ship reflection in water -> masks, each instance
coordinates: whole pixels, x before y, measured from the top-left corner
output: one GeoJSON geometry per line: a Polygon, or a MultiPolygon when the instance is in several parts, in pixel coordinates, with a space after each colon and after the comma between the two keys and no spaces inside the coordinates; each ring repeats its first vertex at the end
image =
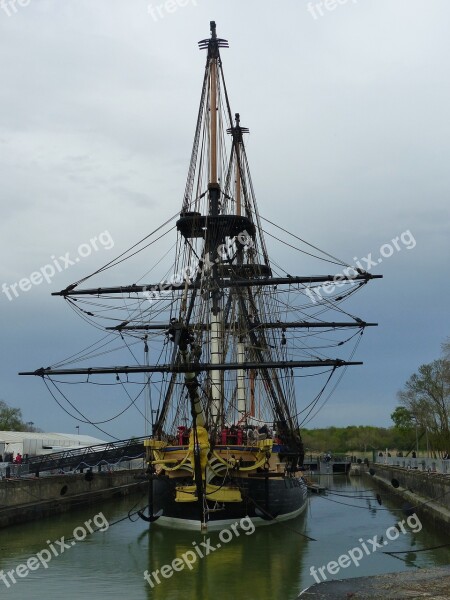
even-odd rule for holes
{"type": "Polygon", "coordinates": [[[181,600],[223,600],[233,598],[239,599],[244,594],[248,599],[269,600],[296,598],[299,592],[299,574],[305,549],[310,542],[303,534],[305,514],[288,523],[275,526],[254,528],[250,520],[236,521],[237,525],[203,535],[196,532],[176,531],[152,526],[149,532],[148,579],[151,583],[145,583],[148,599],[181,600]],[[160,583],[155,580],[155,572],[160,583]],[[161,575],[161,570],[167,577],[161,575]]]}
{"type": "MultiPolygon", "coordinates": [[[[309,500],[308,512],[285,523],[257,527],[253,534],[248,522],[236,527],[239,536],[228,526],[226,534],[215,531],[202,536],[199,532],[169,529],[137,519],[136,511],[147,499],[135,495],[2,530],[1,537],[0,573],[15,569],[48,545],[46,540],[70,539],[74,530],[101,510],[110,524],[109,530],[91,535],[52,560],[46,569],[42,567],[8,587],[0,580],[0,598],[10,600],[33,598],[51,600],[89,598],[97,600],[239,600],[295,600],[302,590],[315,584],[310,567],[320,568],[359,545],[359,539],[378,539],[403,516],[401,503],[393,495],[371,487],[371,481],[366,478],[349,478],[344,475],[331,475],[319,478],[328,489],[327,494],[313,494],[309,500]],[[205,554],[205,558],[198,557],[190,570],[186,566],[166,579],[160,575],[160,582],[152,588],[144,578],[144,573],[162,569],[197,548],[205,554]],[[384,504],[379,506],[375,496],[379,492],[384,504]]],[[[359,567],[352,565],[336,574],[334,578],[345,579],[449,564],[448,537],[443,530],[423,520],[423,528],[415,533],[412,529],[388,545],[386,551],[403,552],[392,556],[382,551],[373,552],[360,561],[359,567]]],[[[328,580],[333,577],[326,571],[328,580]]]]}

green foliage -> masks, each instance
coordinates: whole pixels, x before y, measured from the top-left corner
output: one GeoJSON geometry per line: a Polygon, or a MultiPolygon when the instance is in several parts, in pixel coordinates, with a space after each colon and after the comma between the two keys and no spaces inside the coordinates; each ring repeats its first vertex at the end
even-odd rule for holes
{"type": "Polygon", "coordinates": [[[402,406],[398,406],[391,415],[391,418],[394,424],[397,429],[405,431],[412,430],[415,426],[413,414],[406,408],[402,406]]]}
{"type": "Polygon", "coordinates": [[[396,431],[396,438],[400,446],[411,450],[416,448],[417,440],[417,423],[413,415],[409,410],[402,406],[398,406],[390,416],[394,423],[394,428],[396,431]]]}
{"type": "Polygon", "coordinates": [[[404,434],[394,427],[389,429],[387,428],[368,426],[350,426],[343,428],[332,427],[321,429],[302,429],[301,433],[305,448],[307,453],[322,452],[330,451],[334,453],[369,452],[373,450],[383,450],[387,448],[391,449],[408,450],[411,446],[410,440],[406,440],[404,434]]]}
{"type": "Polygon", "coordinates": [[[0,401],[0,430],[5,431],[21,431],[25,425],[22,420],[22,414],[20,409],[16,408],[12,408],[7,405],[4,401],[0,401]]]}

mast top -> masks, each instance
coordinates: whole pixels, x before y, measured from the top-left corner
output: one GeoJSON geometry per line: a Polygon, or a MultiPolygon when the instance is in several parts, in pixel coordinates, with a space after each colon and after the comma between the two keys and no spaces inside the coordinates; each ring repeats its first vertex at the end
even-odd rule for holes
{"type": "Polygon", "coordinates": [[[235,142],[239,143],[243,143],[243,133],[249,133],[249,129],[240,125],[240,114],[235,112],[235,126],[227,129],[227,133],[232,135],[235,142]]]}
{"type": "Polygon", "coordinates": [[[198,43],[201,50],[206,49],[208,50],[208,59],[214,59],[219,58],[219,48],[228,48],[229,44],[227,40],[223,39],[217,37],[216,28],[216,21],[210,21],[211,38],[202,40],[198,43]]]}

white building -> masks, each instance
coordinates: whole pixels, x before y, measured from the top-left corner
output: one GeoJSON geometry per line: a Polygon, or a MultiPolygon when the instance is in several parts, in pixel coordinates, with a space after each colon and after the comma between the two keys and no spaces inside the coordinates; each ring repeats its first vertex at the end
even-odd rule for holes
{"type": "Polygon", "coordinates": [[[19,452],[23,456],[27,454],[31,457],[70,449],[108,443],[91,436],[77,434],[49,433],[19,432],[12,431],[0,431],[0,454],[2,459],[7,454],[13,453],[14,459],[19,452]]]}

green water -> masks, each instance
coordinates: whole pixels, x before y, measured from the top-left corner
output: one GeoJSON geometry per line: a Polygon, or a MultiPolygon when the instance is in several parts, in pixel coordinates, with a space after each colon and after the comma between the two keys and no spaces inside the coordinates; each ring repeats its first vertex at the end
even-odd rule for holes
{"type": "MultiPolygon", "coordinates": [[[[405,523],[396,540],[387,541],[386,530],[405,518],[400,503],[387,493],[380,492],[384,503],[380,507],[373,495],[379,490],[371,490],[369,481],[364,478],[349,478],[337,475],[320,478],[333,491],[325,497],[313,496],[304,515],[285,524],[257,528],[252,534],[249,522],[218,539],[219,533],[210,533],[205,537],[195,533],[174,531],[148,525],[140,519],[131,521],[127,517],[128,512],[145,504],[145,499],[135,496],[0,531],[0,568],[5,573],[16,568],[41,550],[50,548],[48,543],[65,536],[65,540],[72,538],[74,529],[101,512],[110,524],[108,530],[89,535],[82,541],[77,541],[61,554],[52,557],[48,564],[28,573],[22,568],[22,579],[15,574],[15,585],[6,575],[10,588],[0,579],[0,597],[15,600],[27,598],[47,600],[89,598],[93,599],[172,600],[223,600],[227,599],[266,600],[292,600],[315,582],[310,572],[312,566],[318,569],[358,546],[374,536],[384,547],[362,558],[358,567],[353,564],[337,573],[334,578],[354,577],[405,570],[415,567],[446,565],[450,562],[449,548],[420,552],[419,550],[447,543],[447,537],[422,520],[422,530],[415,533],[405,523]],[[184,568],[166,579],[160,575],[161,567],[186,554],[188,562],[196,546],[206,552],[201,544],[208,536],[212,547],[221,546],[202,559],[198,556],[190,571],[183,561],[184,568]],[[160,584],[151,579],[153,587],[143,578],[146,570],[151,573],[159,569],[160,584]],[[407,550],[394,557],[383,552],[407,550]]],[[[327,580],[334,577],[324,570],[327,580]]],[[[389,537],[395,537],[395,530],[390,530],[389,537]]],[[[419,529],[415,518],[411,523],[419,529]]]]}

